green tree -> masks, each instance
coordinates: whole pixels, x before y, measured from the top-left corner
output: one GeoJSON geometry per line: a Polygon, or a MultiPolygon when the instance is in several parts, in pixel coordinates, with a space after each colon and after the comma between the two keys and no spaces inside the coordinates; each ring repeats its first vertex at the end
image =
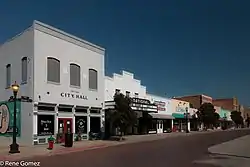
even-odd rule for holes
{"type": "Polygon", "coordinates": [[[241,112],[236,111],[232,111],[230,117],[231,115],[231,118],[235,124],[236,126],[237,128],[238,126],[243,124],[243,117],[241,116],[241,112]]]}
{"type": "Polygon", "coordinates": [[[218,116],[219,115],[215,114],[215,110],[213,104],[209,103],[203,103],[200,107],[198,111],[198,116],[200,121],[204,124],[206,128],[211,127],[211,125],[214,125],[218,120],[218,116]]]}
{"type": "Polygon", "coordinates": [[[217,127],[218,127],[220,116],[218,113],[214,112],[214,118],[215,116],[214,121],[214,126],[217,127]]]}
{"type": "Polygon", "coordinates": [[[194,108],[192,103],[189,103],[189,107],[192,108],[194,108]]]}
{"type": "Polygon", "coordinates": [[[125,96],[121,93],[117,93],[114,95],[115,109],[109,116],[110,120],[111,121],[113,126],[120,129],[120,138],[121,140],[127,128],[131,126],[134,126],[136,123],[137,118],[135,113],[132,109],[130,103],[131,105],[131,101],[130,98],[125,96]]]}

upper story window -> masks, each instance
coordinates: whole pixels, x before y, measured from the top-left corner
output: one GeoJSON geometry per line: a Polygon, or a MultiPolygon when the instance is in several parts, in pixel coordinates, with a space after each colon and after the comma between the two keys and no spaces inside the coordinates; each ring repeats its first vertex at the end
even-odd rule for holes
{"type": "Polygon", "coordinates": [[[48,57],[47,60],[47,81],[53,82],[56,83],[60,83],[60,61],[58,59],[50,57],[48,57]]]}
{"type": "Polygon", "coordinates": [[[22,72],[21,74],[22,78],[22,83],[26,83],[27,81],[27,76],[28,78],[27,73],[27,67],[28,69],[27,65],[28,65],[27,61],[27,57],[23,57],[21,61],[22,63],[22,70],[21,68],[22,72]]]}
{"type": "Polygon", "coordinates": [[[137,93],[135,93],[135,98],[139,98],[139,94],[137,93]]]}
{"type": "Polygon", "coordinates": [[[89,69],[89,88],[95,90],[97,90],[98,86],[98,74],[96,70],[94,69],[89,69]]]}
{"type": "Polygon", "coordinates": [[[9,88],[11,85],[11,64],[7,64],[9,65],[6,65],[6,88],[9,88]]]}
{"type": "Polygon", "coordinates": [[[80,87],[81,82],[81,78],[80,75],[81,77],[80,67],[79,65],[71,63],[70,66],[70,85],[72,86],[76,86],[80,87]]]}
{"type": "Polygon", "coordinates": [[[126,91],[126,96],[129,97],[130,97],[130,92],[128,91],[126,91]]]}

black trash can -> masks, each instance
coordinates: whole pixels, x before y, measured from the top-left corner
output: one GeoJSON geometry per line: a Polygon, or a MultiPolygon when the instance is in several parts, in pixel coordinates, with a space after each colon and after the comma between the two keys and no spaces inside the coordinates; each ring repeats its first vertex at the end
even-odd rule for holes
{"type": "Polygon", "coordinates": [[[65,147],[72,147],[73,145],[73,133],[65,133],[65,147]]]}

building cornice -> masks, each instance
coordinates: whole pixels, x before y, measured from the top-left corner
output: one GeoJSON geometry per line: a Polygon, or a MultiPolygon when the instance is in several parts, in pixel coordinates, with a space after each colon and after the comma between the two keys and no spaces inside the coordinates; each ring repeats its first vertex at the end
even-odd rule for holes
{"type": "Polygon", "coordinates": [[[49,25],[43,23],[39,21],[35,20],[33,23],[33,27],[34,29],[50,35],[55,37],[61,39],[79,46],[95,52],[104,55],[105,53],[105,49],[101,47],[84,40],[60,30],[49,25]]]}

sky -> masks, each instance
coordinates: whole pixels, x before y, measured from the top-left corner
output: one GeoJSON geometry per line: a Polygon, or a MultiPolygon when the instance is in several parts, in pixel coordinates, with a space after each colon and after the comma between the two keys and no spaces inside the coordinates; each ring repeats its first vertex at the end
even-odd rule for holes
{"type": "Polygon", "coordinates": [[[153,0],[65,0],[44,0],[40,1],[28,0],[16,1],[0,0],[0,43],[2,43],[20,32],[32,24],[32,20],[38,20],[103,47],[106,49],[106,64],[105,71],[107,76],[125,70],[134,73],[136,79],[141,80],[142,84],[146,86],[149,93],[168,97],[197,94],[205,94],[215,98],[226,98],[237,97],[240,103],[246,105],[250,105],[250,73],[249,68],[250,56],[250,9],[249,11],[250,1],[240,0],[153,0]]]}

